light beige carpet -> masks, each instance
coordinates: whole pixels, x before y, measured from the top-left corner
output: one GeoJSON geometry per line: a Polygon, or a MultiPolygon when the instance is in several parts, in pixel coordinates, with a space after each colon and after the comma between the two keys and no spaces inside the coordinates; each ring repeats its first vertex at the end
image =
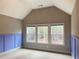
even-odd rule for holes
{"type": "Polygon", "coordinates": [[[46,52],[33,50],[23,49],[19,49],[15,51],[7,54],[5,55],[0,56],[0,59],[71,59],[71,56],[61,54],[53,53],[46,52]]]}

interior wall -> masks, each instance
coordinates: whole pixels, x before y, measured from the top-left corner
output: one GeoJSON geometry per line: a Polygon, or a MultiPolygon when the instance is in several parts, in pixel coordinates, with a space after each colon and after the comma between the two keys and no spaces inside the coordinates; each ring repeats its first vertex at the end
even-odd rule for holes
{"type": "Polygon", "coordinates": [[[8,51],[9,51],[16,48],[20,48],[21,47],[22,39],[22,35],[21,31],[22,27],[21,25],[22,25],[20,20],[18,20],[14,18],[2,15],[0,15],[0,54],[5,52],[8,51]]]}
{"type": "Polygon", "coordinates": [[[21,27],[22,29],[21,25],[21,21],[14,18],[2,15],[0,15],[0,34],[10,34],[18,32],[21,32],[21,27]]]}
{"type": "Polygon", "coordinates": [[[77,1],[72,14],[72,34],[73,34],[79,37],[79,25],[78,27],[79,19],[79,1],[77,1]]]}
{"type": "Polygon", "coordinates": [[[23,23],[23,41],[24,39],[23,46],[25,48],[30,48],[39,49],[52,51],[56,51],[61,52],[70,53],[70,42],[71,32],[70,34],[71,30],[71,16],[67,14],[59,9],[53,6],[53,7],[44,8],[32,10],[32,12],[24,19],[22,23],[23,23]],[[36,44],[26,43],[26,28],[27,24],[52,24],[53,23],[64,23],[65,25],[65,29],[66,27],[65,32],[66,30],[65,36],[66,34],[65,39],[66,37],[65,42],[65,47],[60,46],[56,46],[50,45],[49,44],[47,45],[40,44],[34,43],[36,44]],[[49,45],[49,47],[48,48],[45,46],[47,46],[49,45]]]}
{"type": "Polygon", "coordinates": [[[72,15],[72,47],[73,45],[72,51],[72,55],[74,59],[79,59],[79,0],[76,0],[76,2],[72,15]],[[74,40],[74,41],[73,42],[73,40],[74,40]]]}

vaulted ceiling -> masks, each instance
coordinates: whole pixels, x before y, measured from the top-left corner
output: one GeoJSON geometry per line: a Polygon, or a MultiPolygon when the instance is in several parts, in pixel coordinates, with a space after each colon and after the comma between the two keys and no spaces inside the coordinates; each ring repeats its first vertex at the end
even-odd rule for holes
{"type": "Polygon", "coordinates": [[[75,4],[76,0],[0,0],[0,14],[6,15],[9,16],[20,19],[22,19],[29,14],[32,10],[32,9],[45,8],[43,7],[56,6],[58,8],[71,15],[75,4]]]}

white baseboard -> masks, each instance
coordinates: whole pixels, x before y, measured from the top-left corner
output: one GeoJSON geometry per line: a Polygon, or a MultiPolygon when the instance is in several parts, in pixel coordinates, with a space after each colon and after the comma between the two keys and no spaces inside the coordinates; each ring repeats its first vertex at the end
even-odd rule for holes
{"type": "Polygon", "coordinates": [[[13,52],[17,50],[17,49],[21,49],[20,48],[21,47],[16,48],[9,50],[5,52],[0,53],[0,55],[2,55],[13,52]]]}

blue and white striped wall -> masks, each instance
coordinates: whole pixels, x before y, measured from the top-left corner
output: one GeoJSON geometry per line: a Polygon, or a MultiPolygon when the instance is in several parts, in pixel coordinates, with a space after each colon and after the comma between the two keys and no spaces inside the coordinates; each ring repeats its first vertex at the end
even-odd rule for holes
{"type": "Polygon", "coordinates": [[[0,33],[0,53],[2,53],[16,48],[20,48],[21,47],[22,37],[21,33],[16,33],[14,34],[5,34],[1,35],[0,33]]]}

